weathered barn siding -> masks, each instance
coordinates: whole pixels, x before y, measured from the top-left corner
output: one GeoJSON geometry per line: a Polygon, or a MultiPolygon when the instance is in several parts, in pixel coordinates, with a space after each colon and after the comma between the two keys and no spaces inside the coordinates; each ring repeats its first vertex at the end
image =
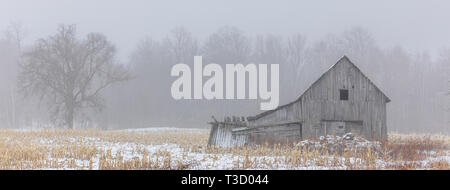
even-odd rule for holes
{"type": "Polygon", "coordinates": [[[247,126],[242,122],[235,122],[225,121],[223,122],[214,122],[210,123],[212,126],[208,143],[210,145],[225,147],[244,145],[247,141],[247,136],[243,135],[237,135],[233,134],[232,130],[238,128],[244,128],[247,126]]]}
{"type": "Polygon", "coordinates": [[[263,113],[249,120],[250,125],[258,125],[269,122],[275,122],[287,120],[303,120],[302,138],[312,138],[327,134],[327,127],[329,132],[336,129],[330,129],[330,123],[334,122],[343,124],[346,132],[351,131],[370,139],[387,138],[386,119],[386,104],[389,100],[348,58],[344,57],[335,64],[302,94],[298,100],[286,105],[282,106],[275,110],[263,113]],[[349,95],[348,100],[340,100],[339,89],[345,89],[349,91],[349,95]]]}
{"type": "Polygon", "coordinates": [[[302,139],[302,130],[301,121],[286,121],[275,123],[269,123],[262,125],[252,126],[248,126],[248,123],[242,120],[230,122],[226,118],[224,122],[219,122],[215,121],[210,123],[212,126],[208,143],[210,145],[225,147],[245,145],[252,145],[270,143],[268,144],[279,143],[288,143],[293,141],[297,141],[302,139]]]}
{"type": "Polygon", "coordinates": [[[326,135],[341,135],[350,132],[360,135],[368,139],[387,139],[386,112],[386,104],[390,101],[388,97],[369,80],[348,58],[344,56],[317,80],[295,101],[285,105],[281,106],[274,110],[264,112],[254,117],[248,117],[244,126],[240,125],[232,125],[225,123],[216,122],[211,131],[210,145],[229,146],[247,144],[251,145],[254,144],[286,142],[307,138],[314,138],[326,135]],[[348,90],[348,100],[341,100],[340,95],[340,90],[348,90]]]}
{"type": "Polygon", "coordinates": [[[279,144],[294,142],[298,141],[302,139],[302,128],[301,121],[289,121],[287,122],[273,123],[271,124],[255,126],[250,126],[245,128],[241,128],[233,129],[233,135],[240,136],[246,136],[246,144],[250,145],[261,144],[270,143],[268,144],[281,143],[279,144]]]}

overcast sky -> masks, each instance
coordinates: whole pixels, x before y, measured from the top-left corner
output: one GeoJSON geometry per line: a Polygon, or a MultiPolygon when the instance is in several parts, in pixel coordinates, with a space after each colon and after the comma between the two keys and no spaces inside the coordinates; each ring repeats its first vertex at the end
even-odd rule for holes
{"type": "Polygon", "coordinates": [[[276,34],[287,35],[300,32],[312,39],[318,39],[330,33],[337,34],[353,26],[361,26],[370,30],[380,45],[390,47],[394,45],[400,45],[414,51],[427,51],[432,53],[443,47],[450,47],[450,0],[379,0],[375,1],[353,0],[326,0],[304,1],[294,0],[290,1],[236,0],[217,1],[211,0],[163,0],[159,1],[141,0],[12,0],[0,0],[0,29],[7,27],[9,23],[18,21],[24,24],[28,32],[28,41],[54,33],[58,24],[77,24],[79,32],[101,32],[107,35],[111,41],[117,45],[122,59],[126,58],[133,49],[138,41],[144,37],[160,38],[165,36],[174,26],[186,26],[193,34],[201,39],[213,32],[219,27],[226,25],[236,26],[249,35],[258,34],[276,34]]]}

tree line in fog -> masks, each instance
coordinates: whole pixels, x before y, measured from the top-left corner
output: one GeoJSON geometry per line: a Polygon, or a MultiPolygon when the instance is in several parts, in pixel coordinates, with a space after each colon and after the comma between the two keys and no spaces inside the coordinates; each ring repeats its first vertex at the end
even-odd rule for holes
{"type": "Polygon", "coordinates": [[[220,65],[241,63],[280,64],[280,105],[294,101],[310,85],[343,55],[347,55],[392,101],[388,104],[387,111],[388,127],[389,131],[412,132],[440,132],[449,133],[449,105],[448,97],[449,81],[450,49],[443,48],[438,52],[413,52],[405,50],[401,45],[386,48],[377,44],[377,38],[367,30],[361,27],[354,27],[340,33],[332,33],[320,39],[310,39],[300,32],[289,37],[273,34],[249,35],[238,28],[230,26],[221,27],[208,36],[193,36],[187,27],[177,27],[169,31],[164,39],[143,38],[127,60],[119,60],[116,55],[116,47],[103,34],[94,34],[86,36],[76,35],[76,26],[64,25],[57,29],[54,34],[37,39],[32,39],[33,43],[24,44],[23,40],[27,35],[23,26],[13,23],[0,38],[0,126],[16,128],[39,127],[68,127],[67,105],[74,102],[73,119],[74,128],[100,128],[105,129],[151,127],[207,127],[212,115],[218,118],[229,116],[250,116],[259,113],[259,100],[174,100],[170,94],[170,86],[176,78],[169,76],[173,64],[184,63],[192,66],[196,55],[203,56],[203,64],[216,63],[220,65]],[[63,75],[51,75],[46,71],[56,71],[59,67],[53,64],[59,63],[71,62],[63,75]],[[59,60],[57,52],[62,52],[66,46],[72,47],[65,51],[70,59],[59,60]],[[63,77],[69,85],[73,83],[72,89],[64,85],[48,90],[49,85],[59,85],[63,77]],[[73,36],[64,36],[61,32],[61,27],[72,28],[73,36]],[[97,68],[102,75],[97,75],[92,68],[97,68]],[[68,97],[78,95],[72,102],[68,97]],[[58,36],[69,41],[58,41],[58,36]],[[64,87],[69,93],[60,92],[64,87]]]}

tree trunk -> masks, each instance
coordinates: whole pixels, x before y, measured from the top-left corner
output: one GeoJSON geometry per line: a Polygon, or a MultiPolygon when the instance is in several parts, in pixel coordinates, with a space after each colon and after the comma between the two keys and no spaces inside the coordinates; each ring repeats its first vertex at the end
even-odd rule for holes
{"type": "Polygon", "coordinates": [[[67,105],[67,110],[66,123],[69,129],[73,129],[74,121],[74,107],[70,105],[68,107],[67,105]]]}
{"type": "Polygon", "coordinates": [[[10,86],[10,91],[11,105],[12,119],[11,117],[12,121],[12,127],[15,128],[16,128],[16,106],[14,90],[12,86],[10,86]]]}

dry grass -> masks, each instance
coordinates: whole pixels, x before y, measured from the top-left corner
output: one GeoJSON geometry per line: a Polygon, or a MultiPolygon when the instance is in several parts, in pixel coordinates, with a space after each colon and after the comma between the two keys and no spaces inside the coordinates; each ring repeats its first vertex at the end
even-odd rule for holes
{"type": "MultiPolygon", "coordinates": [[[[190,133],[172,132],[138,132],[87,130],[46,130],[30,131],[0,130],[0,169],[44,169],[49,168],[56,169],[60,168],[83,169],[89,169],[93,167],[93,160],[98,159],[98,169],[174,169],[169,165],[170,155],[163,151],[158,151],[151,154],[141,147],[135,144],[149,145],[158,144],[178,144],[187,149],[199,145],[204,145],[208,138],[208,134],[195,132],[190,133]],[[130,143],[131,152],[140,155],[141,159],[124,160],[122,155],[122,150],[116,150],[113,155],[111,148],[118,144],[125,144],[130,143]],[[157,158],[156,161],[152,161],[151,157],[157,158]]],[[[186,166],[180,164],[179,168],[186,168],[186,166]]]]}
{"type": "Polygon", "coordinates": [[[346,148],[341,152],[331,151],[326,148],[313,148],[306,146],[299,146],[295,143],[285,145],[226,148],[208,147],[206,145],[209,135],[209,130],[187,131],[150,131],[140,132],[118,131],[82,130],[38,130],[32,131],[0,130],[0,169],[439,169],[448,170],[450,158],[450,137],[442,135],[412,135],[390,134],[388,142],[383,143],[381,147],[377,148],[368,147],[364,148],[346,148]]]}
{"type": "Polygon", "coordinates": [[[388,153],[392,163],[389,167],[393,169],[414,169],[418,167],[422,167],[428,169],[442,169],[446,170],[450,169],[449,164],[450,136],[431,134],[404,134],[390,133],[388,141],[385,145],[384,148],[388,153]],[[438,159],[443,157],[448,159],[438,159]],[[428,161],[427,163],[423,163],[423,161],[428,161]]]}

